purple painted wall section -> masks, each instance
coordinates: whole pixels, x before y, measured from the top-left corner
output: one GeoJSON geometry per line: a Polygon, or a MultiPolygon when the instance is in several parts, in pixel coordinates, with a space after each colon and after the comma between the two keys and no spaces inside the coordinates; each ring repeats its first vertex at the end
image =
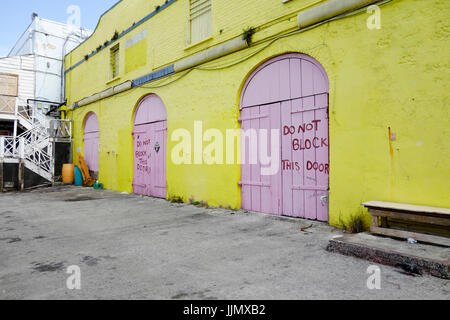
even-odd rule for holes
{"type": "Polygon", "coordinates": [[[97,116],[93,113],[89,113],[86,118],[84,125],[84,139],[83,137],[84,145],[84,156],[86,163],[88,167],[91,171],[98,172],[99,170],[99,125],[97,116]]]}
{"type": "MultiPolygon", "coordinates": [[[[242,155],[246,158],[242,168],[242,205],[244,209],[282,215],[306,218],[314,220],[328,221],[329,153],[328,91],[329,87],[327,75],[321,65],[309,56],[298,54],[287,54],[268,61],[255,70],[246,82],[241,99],[241,117],[243,130],[254,129],[276,129],[280,130],[281,162],[279,171],[275,175],[265,176],[261,174],[261,163],[249,164],[250,143],[243,143],[242,155]]],[[[270,139],[267,146],[270,151],[270,139]]]]}
{"type": "Polygon", "coordinates": [[[138,194],[162,198],[166,198],[166,168],[167,118],[165,106],[160,98],[155,95],[149,95],[142,100],[138,106],[135,113],[133,137],[134,137],[134,180],[133,184],[134,192],[138,194]]]}

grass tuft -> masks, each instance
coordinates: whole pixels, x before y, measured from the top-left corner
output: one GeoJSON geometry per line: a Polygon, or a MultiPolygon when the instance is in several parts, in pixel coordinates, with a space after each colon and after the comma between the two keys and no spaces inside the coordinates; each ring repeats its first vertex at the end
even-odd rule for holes
{"type": "Polygon", "coordinates": [[[361,210],[354,214],[350,215],[350,216],[347,222],[343,220],[341,214],[339,218],[339,219],[341,227],[343,228],[345,232],[353,234],[360,233],[367,231],[369,228],[366,224],[364,218],[364,212],[361,208],[361,210]]]}
{"type": "Polygon", "coordinates": [[[172,203],[176,203],[180,204],[184,203],[184,201],[182,197],[178,196],[169,196],[168,200],[172,203]]]}

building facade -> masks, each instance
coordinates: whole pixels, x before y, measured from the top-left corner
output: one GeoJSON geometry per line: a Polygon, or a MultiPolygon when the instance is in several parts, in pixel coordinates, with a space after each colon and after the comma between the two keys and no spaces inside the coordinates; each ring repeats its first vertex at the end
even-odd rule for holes
{"type": "Polygon", "coordinates": [[[67,53],[91,34],[88,30],[40,18],[34,13],[31,22],[9,53],[8,57],[0,58],[0,191],[12,189],[22,189],[42,184],[54,182],[61,174],[62,164],[68,161],[66,157],[70,158],[71,142],[70,122],[59,120],[59,106],[64,104],[64,58],[67,53]]]}
{"type": "MultiPolygon", "coordinates": [[[[86,29],[57,22],[49,20],[33,15],[32,22],[18,40],[7,56],[12,57],[34,54],[35,87],[34,90],[34,98],[38,100],[43,100],[53,102],[64,102],[64,98],[63,67],[65,55],[90,36],[92,32],[86,29]]],[[[43,105],[44,109],[49,106],[43,105]]]]}
{"type": "Polygon", "coordinates": [[[362,212],[361,203],[370,200],[378,200],[444,207],[450,207],[448,192],[450,179],[449,116],[449,66],[447,61],[450,7],[447,0],[338,1],[302,0],[217,1],[213,0],[122,0],[104,14],[92,36],[65,57],[66,92],[70,117],[74,122],[74,156],[80,151],[106,188],[171,199],[177,197],[207,202],[211,206],[231,207],[324,221],[336,226],[351,216],[362,212]]]}
{"type": "Polygon", "coordinates": [[[35,59],[34,55],[24,55],[22,56],[0,58],[0,126],[1,130],[0,136],[12,136],[23,133],[24,128],[16,123],[20,121],[16,116],[16,105],[20,102],[26,105],[26,101],[30,99],[34,99],[35,77],[34,66],[35,59]]]}

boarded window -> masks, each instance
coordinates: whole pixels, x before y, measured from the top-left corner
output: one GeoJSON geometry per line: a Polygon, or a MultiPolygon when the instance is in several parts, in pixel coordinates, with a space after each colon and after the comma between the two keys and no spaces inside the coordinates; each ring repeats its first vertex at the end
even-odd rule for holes
{"type": "Polygon", "coordinates": [[[15,110],[16,97],[18,96],[18,75],[0,73],[0,113],[8,113],[13,114],[15,110]]]}
{"type": "Polygon", "coordinates": [[[8,74],[4,74],[0,73],[0,95],[4,95],[17,97],[18,93],[18,75],[8,74]]]}
{"type": "Polygon", "coordinates": [[[119,46],[120,45],[117,45],[112,48],[111,47],[110,56],[110,63],[111,75],[111,79],[117,78],[119,76],[120,66],[119,61],[120,63],[119,46]]]}
{"type": "Polygon", "coordinates": [[[212,0],[190,0],[189,24],[190,30],[190,40],[189,38],[191,44],[201,41],[210,36],[212,32],[212,0]]]}

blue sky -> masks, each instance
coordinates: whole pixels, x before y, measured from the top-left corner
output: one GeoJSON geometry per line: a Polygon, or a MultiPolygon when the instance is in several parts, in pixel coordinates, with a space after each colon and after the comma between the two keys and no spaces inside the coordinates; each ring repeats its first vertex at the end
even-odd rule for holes
{"type": "Polygon", "coordinates": [[[67,8],[72,5],[76,5],[80,7],[81,13],[81,26],[88,29],[94,30],[100,16],[104,12],[119,1],[117,0],[26,0],[0,0],[0,57],[7,55],[18,39],[26,29],[31,21],[31,16],[33,12],[37,13],[40,17],[51,20],[66,23],[70,15],[67,12],[67,8]]]}

